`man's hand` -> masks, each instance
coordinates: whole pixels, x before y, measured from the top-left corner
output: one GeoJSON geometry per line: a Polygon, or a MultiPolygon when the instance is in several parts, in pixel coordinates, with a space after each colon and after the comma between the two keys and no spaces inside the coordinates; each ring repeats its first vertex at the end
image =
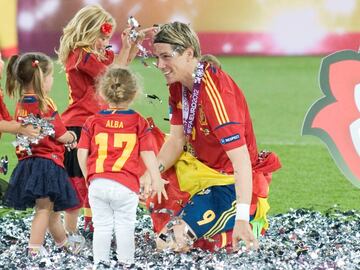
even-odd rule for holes
{"type": "Polygon", "coordinates": [[[232,236],[232,243],[233,251],[237,251],[239,249],[239,245],[238,244],[240,240],[244,241],[246,245],[246,249],[249,250],[254,249],[254,250],[258,249],[259,245],[257,240],[256,240],[254,235],[251,229],[250,225],[248,221],[240,220],[236,220],[235,223],[232,236]]]}
{"type": "Polygon", "coordinates": [[[146,28],[139,31],[139,40],[136,41],[140,43],[144,40],[147,39],[153,39],[155,34],[156,34],[158,27],[148,27],[150,28],[146,28]]]}
{"type": "Polygon", "coordinates": [[[167,201],[168,197],[165,188],[165,184],[168,184],[169,182],[161,178],[158,179],[154,181],[152,180],[150,175],[148,171],[146,171],[140,178],[140,200],[141,200],[145,201],[149,196],[153,197],[157,194],[158,202],[159,203],[161,203],[161,195],[162,197],[162,194],[167,201]]]}

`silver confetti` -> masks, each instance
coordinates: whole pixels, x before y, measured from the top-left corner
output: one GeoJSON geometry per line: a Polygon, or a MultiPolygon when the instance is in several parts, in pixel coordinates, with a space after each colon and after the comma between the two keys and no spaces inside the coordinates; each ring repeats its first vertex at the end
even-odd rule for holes
{"type": "Polygon", "coordinates": [[[139,35],[139,33],[137,30],[138,27],[140,27],[140,25],[136,19],[132,16],[131,15],[128,19],[128,23],[131,29],[129,35],[131,40],[136,43],[136,45],[140,52],[140,56],[142,57],[141,63],[142,62],[144,66],[148,67],[150,66],[146,63],[146,59],[150,56],[149,55],[145,47],[143,47],[140,43],[136,42],[136,41],[139,35]]]}
{"type": "Polygon", "coordinates": [[[25,127],[27,125],[31,125],[35,128],[39,127],[40,129],[40,133],[38,136],[34,137],[29,137],[25,135],[21,134],[17,134],[16,136],[16,140],[12,143],[15,147],[19,147],[20,151],[25,150],[27,154],[28,155],[32,155],[31,146],[31,144],[38,144],[40,140],[46,137],[47,136],[53,137],[55,136],[54,125],[49,122],[53,120],[53,118],[42,118],[34,116],[32,113],[25,117],[19,117],[19,119],[25,127]]]}
{"type": "MultiPolygon", "coordinates": [[[[351,269],[360,269],[360,212],[353,210],[342,212],[336,208],[330,209],[322,214],[315,211],[304,209],[291,210],[287,213],[269,217],[270,227],[265,236],[260,238],[260,249],[256,251],[247,251],[243,249],[235,253],[222,249],[212,253],[198,249],[194,249],[187,253],[180,254],[169,250],[159,252],[155,248],[155,235],[152,230],[151,218],[146,210],[138,208],[135,236],[136,245],[135,256],[135,263],[131,265],[119,265],[116,260],[115,247],[112,247],[111,261],[109,265],[103,264],[98,269],[210,269],[218,270],[223,269],[351,269]]],[[[92,260],[91,241],[87,239],[85,249],[78,255],[72,255],[56,249],[51,238],[47,236],[45,246],[49,253],[49,258],[32,260],[24,256],[30,229],[32,217],[19,212],[14,212],[0,218],[0,269],[92,269],[92,260]]],[[[80,229],[84,221],[80,218],[80,229]]]]}

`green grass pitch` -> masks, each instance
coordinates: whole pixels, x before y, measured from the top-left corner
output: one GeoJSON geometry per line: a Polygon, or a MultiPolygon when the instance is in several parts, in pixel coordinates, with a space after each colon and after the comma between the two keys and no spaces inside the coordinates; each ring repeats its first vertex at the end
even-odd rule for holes
{"type": "MultiPolygon", "coordinates": [[[[301,136],[301,130],[304,117],[311,104],[323,95],[318,85],[318,75],[321,57],[220,57],[223,69],[229,73],[244,92],[249,104],[259,148],[273,151],[277,153],[281,159],[283,168],[274,174],[270,189],[270,195],[269,199],[271,208],[270,214],[284,213],[291,208],[311,208],[321,211],[328,209],[336,204],[343,210],[352,209],[360,209],[359,191],[344,177],[336,166],[327,149],[320,139],[310,136],[301,136]]],[[[167,98],[168,94],[167,88],[161,73],[154,68],[146,68],[138,60],[129,67],[139,74],[143,87],[143,92],[149,94],[155,94],[162,98],[162,104],[156,100],[151,103],[142,94],[132,106],[145,116],[152,116],[159,127],[167,133],[169,122],[162,120],[168,116],[167,98]]],[[[64,73],[60,72],[59,66],[55,65],[54,85],[51,94],[61,113],[67,105],[68,95],[64,73]]],[[[0,156],[7,154],[10,159],[10,172],[12,171],[17,162],[11,142],[15,139],[13,135],[3,134],[0,143],[0,156]]],[[[14,102],[6,98],[7,105],[12,114],[14,108],[14,102]]],[[[11,173],[0,176],[8,180],[11,173]]]]}

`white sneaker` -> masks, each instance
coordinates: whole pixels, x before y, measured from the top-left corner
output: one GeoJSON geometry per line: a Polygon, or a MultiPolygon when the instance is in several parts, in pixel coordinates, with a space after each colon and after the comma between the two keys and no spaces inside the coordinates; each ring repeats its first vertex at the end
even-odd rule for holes
{"type": "Polygon", "coordinates": [[[32,258],[43,257],[48,257],[49,254],[48,253],[45,248],[41,245],[42,246],[28,246],[26,252],[28,257],[32,258]]]}
{"type": "Polygon", "coordinates": [[[78,254],[83,248],[85,244],[86,241],[84,237],[81,235],[77,233],[73,234],[68,234],[68,241],[66,245],[66,249],[72,253],[74,254],[78,254]]]}

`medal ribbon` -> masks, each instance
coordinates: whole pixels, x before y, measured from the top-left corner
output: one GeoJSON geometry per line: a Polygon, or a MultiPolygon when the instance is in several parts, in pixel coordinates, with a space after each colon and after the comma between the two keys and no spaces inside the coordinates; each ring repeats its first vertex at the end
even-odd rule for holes
{"type": "Polygon", "coordinates": [[[190,105],[187,96],[188,90],[187,88],[183,86],[182,89],[183,119],[184,133],[187,138],[191,135],[194,124],[195,116],[198,104],[198,100],[200,92],[201,81],[204,74],[204,63],[200,62],[199,61],[196,68],[194,81],[190,105]]]}

